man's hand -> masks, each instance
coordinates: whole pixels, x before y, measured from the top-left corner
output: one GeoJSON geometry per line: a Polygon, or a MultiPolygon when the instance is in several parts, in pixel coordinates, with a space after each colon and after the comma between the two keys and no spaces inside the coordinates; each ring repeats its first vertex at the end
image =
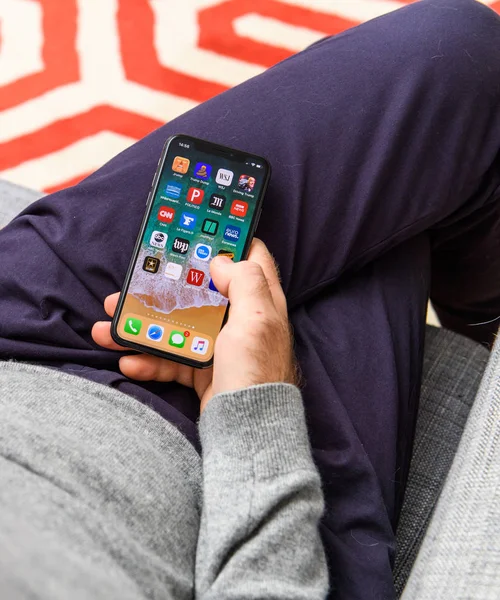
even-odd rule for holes
{"type": "MultiPolygon", "coordinates": [[[[200,397],[202,410],[214,394],[238,390],[252,385],[276,382],[295,383],[295,368],[286,302],[273,258],[260,240],[254,239],[248,259],[235,264],[228,257],[218,256],[212,260],[210,268],[212,278],[219,292],[230,299],[230,308],[228,320],[216,340],[213,369],[200,370],[154,356],[142,354],[121,357],[119,363],[121,372],[128,377],[138,380],[175,381],[194,388],[200,397]]],[[[92,329],[92,335],[95,342],[109,349],[126,350],[112,341],[109,322],[97,322],[92,329]]],[[[106,297],[104,305],[107,314],[112,317],[115,311],[119,293],[106,297]]]]}

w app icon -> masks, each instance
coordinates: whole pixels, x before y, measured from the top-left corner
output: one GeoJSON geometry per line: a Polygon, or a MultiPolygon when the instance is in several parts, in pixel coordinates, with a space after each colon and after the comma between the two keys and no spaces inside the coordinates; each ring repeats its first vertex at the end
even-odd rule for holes
{"type": "Polygon", "coordinates": [[[191,285],[198,286],[198,287],[202,285],[205,276],[204,272],[196,269],[191,269],[188,271],[187,278],[187,283],[191,285]]]}

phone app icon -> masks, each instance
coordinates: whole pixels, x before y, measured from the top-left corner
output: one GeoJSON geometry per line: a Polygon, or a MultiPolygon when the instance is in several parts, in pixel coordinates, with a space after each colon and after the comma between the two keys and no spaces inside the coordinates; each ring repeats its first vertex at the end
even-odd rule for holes
{"type": "Polygon", "coordinates": [[[238,184],[238,188],[246,192],[251,193],[253,190],[255,186],[256,181],[255,177],[249,176],[245,174],[242,174],[239,179],[238,184]]]}
{"type": "Polygon", "coordinates": [[[160,261],[159,259],[155,257],[147,256],[144,261],[143,266],[143,270],[147,272],[153,273],[157,273],[158,269],[159,269],[160,261]]]}
{"type": "Polygon", "coordinates": [[[205,274],[204,272],[196,269],[190,269],[187,276],[186,280],[188,284],[196,286],[201,286],[203,282],[205,274]]]}
{"type": "Polygon", "coordinates": [[[231,185],[233,178],[234,174],[232,171],[225,169],[220,169],[218,170],[216,178],[216,183],[222,185],[227,186],[231,185]]]}
{"type": "Polygon", "coordinates": [[[163,337],[164,329],[163,327],[155,324],[151,324],[148,329],[147,332],[146,337],[151,340],[157,342],[161,341],[163,337]]]}
{"type": "Polygon", "coordinates": [[[168,262],[165,269],[165,275],[166,277],[174,280],[178,280],[180,278],[182,271],[182,265],[176,263],[170,262],[168,262]]]}
{"type": "Polygon", "coordinates": [[[247,214],[248,208],[248,203],[240,200],[234,200],[231,207],[230,212],[231,214],[236,216],[243,217],[247,214]]]}
{"type": "Polygon", "coordinates": [[[167,223],[171,223],[173,220],[175,216],[175,209],[173,209],[167,206],[161,206],[158,212],[158,213],[157,217],[159,221],[167,223]]]}
{"type": "Polygon", "coordinates": [[[183,229],[193,230],[195,226],[197,218],[196,215],[195,215],[191,213],[183,212],[181,216],[180,223],[180,227],[185,228],[183,229]]]}
{"type": "Polygon", "coordinates": [[[240,239],[241,229],[237,227],[231,225],[227,225],[224,232],[224,239],[225,239],[229,241],[236,242],[240,239]]]}
{"type": "Polygon", "coordinates": [[[154,247],[162,249],[165,248],[167,241],[168,237],[166,233],[159,231],[153,231],[153,232],[150,239],[150,245],[154,247]]]}
{"type": "Polygon", "coordinates": [[[202,226],[202,232],[210,235],[215,236],[218,230],[219,223],[218,222],[211,219],[205,219],[202,226]]]}
{"type": "Polygon", "coordinates": [[[187,173],[188,169],[189,169],[190,161],[189,159],[182,157],[178,156],[176,157],[175,157],[172,165],[172,169],[173,171],[178,173],[183,174],[187,173]]]}
{"type": "Polygon", "coordinates": [[[220,251],[219,249],[218,255],[222,255],[227,257],[232,260],[233,260],[235,256],[235,253],[236,252],[223,249],[221,249],[220,251]]]}
{"type": "Polygon", "coordinates": [[[207,180],[211,177],[212,166],[206,163],[200,162],[198,162],[195,167],[194,174],[195,177],[205,180],[207,180]]]}
{"type": "Polygon", "coordinates": [[[169,340],[169,345],[179,348],[183,348],[185,344],[185,338],[183,333],[175,330],[173,330],[170,335],[169,340]]]}
{"type": "Polygon", "coordinates": [[[215,284],[214,284],[212,279],[210,279],[209,286],[209,290],[219,293],[218,289],[216,288],[215,284]]]}
{"type": "Polygon", "coordinates": [[[214,193],[210,198],[209,203],[209,207],[215,210],[222,211],[224,208],[226,201],[226,197],[223,195],[214,193]]]}
{"type": "Polygon", "coordinates": [[[127,318],[125,322],[124,329],[125,332],[134,335],[139,335],[140,332],[142,327],[142,322],[140,319],[132,318],[127,318]]]}
{"type": "Polygon", "coordinates": [[[197,188],[191,187],[188,192],[187,197],[187,201],[194,204],[198,205],[202,203],[205,194],[204,190],[197,188]]]}
{"type": "Polygon", "coordinates": [[[194,253],[195,257],[196,258],[203,261],[207,261],[209,260],[211,256],[212,250],[211,246],[204,244],[200,243],[196,245],[194,253]]]}
{"type": "Polygon", "coordinates": [[[189,248],[190,243],[189,240],[183,239],[185,238],[176,237],[173,243],[172,248],[173,251],[179,254],[186,254],[189,248]]]}
{"type": "Polygon", "coordinates": [[[166,186],[165,191],[166,196],[170,198],[177,199],[180,197],[182,190],[182,186],[178,184],[178,183],[174,181],[169,181],[166,186]]]}
{"type": "Polygon", "coordinates": [[[206,354],[208,350],[209,342],[207,339],[195,336],[192,343],[191,347],[191,351],[198,354],[202,355],[206,354]]]}

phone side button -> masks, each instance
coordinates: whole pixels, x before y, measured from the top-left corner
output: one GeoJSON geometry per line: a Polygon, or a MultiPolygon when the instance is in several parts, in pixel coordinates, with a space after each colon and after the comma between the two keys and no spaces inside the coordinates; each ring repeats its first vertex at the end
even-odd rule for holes
{"type": "Polygon", "coordinates": [[[151,199],[151,190],[152,192],[151,188],[150,190],[147,197],[146,202],[146,206],[148,206],[151,199]]]}

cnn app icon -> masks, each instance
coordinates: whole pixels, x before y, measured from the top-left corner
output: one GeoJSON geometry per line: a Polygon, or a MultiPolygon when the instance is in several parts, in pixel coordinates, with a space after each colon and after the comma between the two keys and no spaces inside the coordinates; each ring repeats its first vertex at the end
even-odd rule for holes
{"type": "Polygon", "coordinates": [[[158,215],[157,217],[159,221],[167,223],[171,223],[173,220],[175,216],[175,210],[167,206],[161,206],[159,210],[158,215]]]}

